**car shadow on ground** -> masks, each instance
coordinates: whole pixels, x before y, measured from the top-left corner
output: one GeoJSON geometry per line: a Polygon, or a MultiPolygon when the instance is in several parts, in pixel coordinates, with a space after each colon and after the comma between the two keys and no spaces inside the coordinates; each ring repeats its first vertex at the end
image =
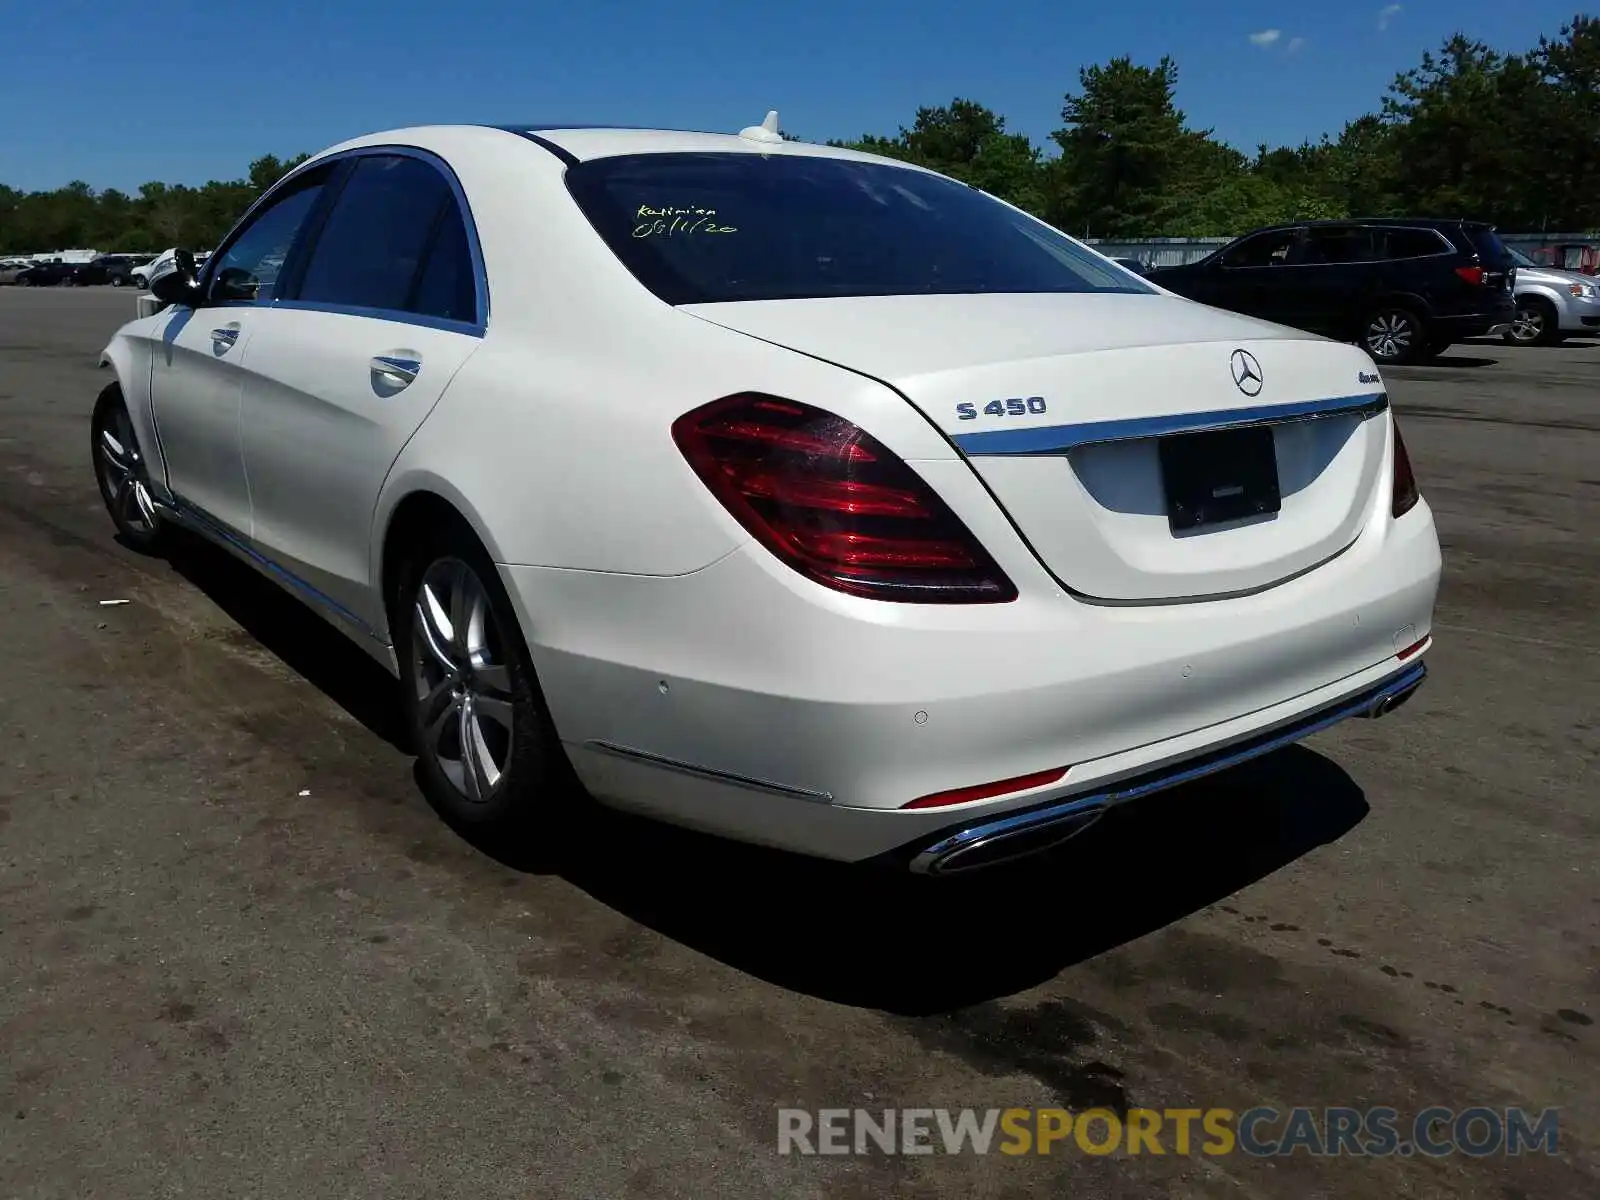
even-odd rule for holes
{"type": "MultiPolygon", "coordinates": [[[[830,1001],[906,1015],[936,1014],[1017,993],[1228,897],[1353,829],[1369,811],[1362,791],[1338,765],[1303,746],[1294,746],[1217,776],[1119,809],[1073,841],[1031,859],[958,878],[933,881],[893,869],[838,864],[728,841],[584,803],[566,830],[558,857],[547,846],[490,844],[460,826],[454,832],[481,852],[520,872],[558,874],[602,904],[698,952],[774,984],[830,1001]]],[[[225,551],[176,530],[164,556],[175,571],[208,596],[258,643],[319,689],[378,737],[409,753],[394,679],[310,609],[225,551]]]]}
{"type": "Polygon", "coordinates": [[[162,554],[171,568],[219,607],[253,639],[330,698],[375,735],[401,750],[410,750],[394,678],[301,601],[261,577],[259,573],[224,550],[185,530],[174,528],[162,554]]]}
{"type": "Polygon", "coordinates": [[[1409,365],[1413,369],[1476,369],[1497,365],[1500,360],[1495,358],[1446,352],[1442,355],[1409,365]]]}
{"type": "Polygon", "coordinates": [[[611,812],[591,813],[581,850],[561,871],[570,882],[621,913],[691,948],[774,984],[834,1002],[913,1016],[945,1012],[1016,993],[1051,979],[1064,969],[1166,926],[1238,891],[1353,829],[1369,812],[1363,793],[1342,768],[1298,745],[1217,777],[1119,809],[1078,838],[1042,855],[961,878],[934,880],[883,870],[822,862],[727,842],[611,812]]]}

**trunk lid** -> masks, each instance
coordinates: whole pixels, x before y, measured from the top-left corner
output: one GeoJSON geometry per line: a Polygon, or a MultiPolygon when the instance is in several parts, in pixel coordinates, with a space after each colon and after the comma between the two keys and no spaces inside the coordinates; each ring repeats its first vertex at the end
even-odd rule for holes
{"type": "Polygon", "coordinates": [[[1372,514],[1387,452],[1388,421],[1368,419],[1382,410],[1384,385],[1370,359],[1356,348],[1166,295],[1023,295],[903,296],[691,305],[681,310],[719,325],[850,368],[893,386],[955,442],[1041,560],[1064,586],[1085,598],[1116,603],[1156,603],[1202,599],[1259,590],[1309,570],[1351,546],[1372,514]],[[1270,506],[1275,472],[1277,511],[1229,510],[1259,493],[1270,506]],[[1193,502],[1170,513],[1169,498],[1193,502]]]}

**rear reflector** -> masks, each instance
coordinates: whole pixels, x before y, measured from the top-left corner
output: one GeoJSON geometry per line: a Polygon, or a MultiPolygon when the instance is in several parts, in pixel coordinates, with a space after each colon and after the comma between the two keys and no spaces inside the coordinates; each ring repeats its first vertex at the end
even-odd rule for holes
{"type": "Polygon", "coordinates": [[[672,427],[673,437],[694,471],[733,517],[784,564],[822,585],[857,596],[913,603],[1004,603],[1017,599],[1017,589],[943,499],[904,461],[848,420],[814,407],[775,397],[745,394],[726,397],[682,416],[672,427]]]}
{"type": "Polygon", "coordinates": [[[1070,768],[1063,767],[1029,775],[926,795],[903,805],[902,809],[924,809],[942,807],[991,798],[1044,786],[1057,782],[1066,776],[1070,768]]]}
{"type": "Polygon", "coordinates": [[[1414,643],[1398,652],[1397,657],[1400,661],[1404,661],[1415,655],[1425,647],[1431,639],[1431,635],[1414,643]]]}

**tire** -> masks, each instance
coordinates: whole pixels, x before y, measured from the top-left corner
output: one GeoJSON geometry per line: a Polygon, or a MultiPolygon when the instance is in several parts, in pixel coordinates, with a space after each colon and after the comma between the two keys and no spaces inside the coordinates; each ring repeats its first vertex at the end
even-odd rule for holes
{"type": "Polygon", "coordinates": [[[146,460],[140,449],[119,385],[113,383],[103,390],[97,400],[91,421],[90,447],[96,480],[107,511],[123,540],[138,551],[149,554],[157,552],[165,539],[167,528],[153,501],[146,460]]]}
{"type": "Polygon", "coordinates": [[[542,855],[558,847],[581,792],[555,730],[513,608],[492,563],[464,522],[431,529],[408,547],[396,573],[390,607],[406,727],[418,760],[420,780],[428,800],[448,822],[498,844],[514,844],[542,855]],[[457,632],[448,620],[448,613],[469,614],[465,630],[457,632]]]}
{"type": "Polygon", "coordinates": [[[28,287],[32,286],[32,281],[28,278],[20,276],[14,280],[15,286],[22,287],[28,287]]]}
{"type": "Polygon", "coordinates": [[[124,282],[123,277],[115,275],[109,278],[110,287],[118,288],[122,287],[124,282]]]}
{"type": "Polygon", "coordinates": [[[130,279],[133,286],[141,290],[147,288],[147,282],[144,276],[140,275],[135,275],[130,279]]]}
{"type": "Polygon", "coordinates": [[[1517,345],[1551,345],[1561,340],[1558,315],[1553,305],[1543,298],[1536,296],[1518,298],[1512,328],[1503,336],[1507,343],[1517,345]]]}
{"type": "Polygon", "coordinates": [[[1379,365],[1403,365],[1418,362],[1426,349],[1428,338],[1422,322],[1412,310],[1399,306],[1386,306],[1373,311],[1362,324],[1360,343],[1379,365]]]}

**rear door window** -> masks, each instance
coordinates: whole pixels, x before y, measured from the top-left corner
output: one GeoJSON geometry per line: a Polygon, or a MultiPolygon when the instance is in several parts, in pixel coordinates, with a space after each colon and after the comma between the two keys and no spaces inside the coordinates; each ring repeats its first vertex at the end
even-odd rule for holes
{"type": "Polygon", "coordinates": [[[466,234],[457,238],[449,222],[460,228],[461,218],[452,187],[433,164],[407,155],[371,155],[358,158],[337,198],[313,248],[295,297],[299,301],[337,307],[400,313],[418,312],[424,282],[433,316],[468,312],[461,320],[473,320],[472,308],[462,300],[473,279],[469,255],[464,284],[455,266],[466,234]],[[441,266],[434,272],[425,271],[429,253],[442,233],[441,266]]]}
{"type": "Polygon", "coordinates": [[[1411,229],[1400,228],[1383,230],[1384,240],[1384,257],[1388,259],[1408,259],[1448,253],[1453,249],[1440,233],[1427,229],[1411,229]]]}
{"type": "Polygon", "coordinates": [[[1378,256],[1371,230],[1361,226],[1328,226],[1308,229],[1295,254],[1294,263],[1306,265],[1344,265],[1371,262],[1378,256]]]}

